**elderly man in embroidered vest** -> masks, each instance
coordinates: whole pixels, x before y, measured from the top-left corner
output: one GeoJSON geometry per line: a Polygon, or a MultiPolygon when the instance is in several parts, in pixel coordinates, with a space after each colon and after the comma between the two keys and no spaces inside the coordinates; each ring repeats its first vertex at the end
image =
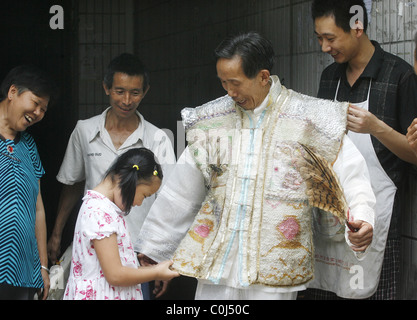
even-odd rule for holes
{"type": "Polygon", "coordinates": [[[352,246],[351,254],[365,250],[372,241],[374,215],[373,208],[375,200],[369,181],[365,161],[345,134],[347,105],[308,97],[287,89],[281,85],[277,76],[271,76],[274,54],[271,43],[256,33],[248,33],[227,39],[216,49],[218,78],[228,95],[193,109],[184,109],[182,114],[187,136],[188,145],[145,221],[137,244],[142,254],[142,262],[174,259],[174,266],[181,274],[198,278],[196,299],[295,299],[298,291],[303,290],[314,275],[314,247],[312,241],[312,210],[306,195],[306,185],[295,166],[301,152],[301,144],[311,146],[332,165],[343,186],[356,232],[344,231],[347,246],[352,246]]]}

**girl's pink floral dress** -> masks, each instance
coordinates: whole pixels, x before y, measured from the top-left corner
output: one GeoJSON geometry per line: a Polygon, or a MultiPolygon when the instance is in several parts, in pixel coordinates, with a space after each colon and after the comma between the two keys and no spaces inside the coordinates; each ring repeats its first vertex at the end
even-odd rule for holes
{"type": "Polygon", "coordinates": [[[104,276],[94,248],[92,240],[97,239],[102,239],[116,233],[117,237],[118,247],[122,265],[131,267],[138,268],[139,264],[131,242],[124,218],[124,214],[116,205],[103,195],[97,192],[89,190],[85,196],[77,220],[75,229],[72,253],[72,262],[68,281],[63,300],[143,300],[140,284],[128,287],[119,287],[111,286],[106,280],[104,276]]]}

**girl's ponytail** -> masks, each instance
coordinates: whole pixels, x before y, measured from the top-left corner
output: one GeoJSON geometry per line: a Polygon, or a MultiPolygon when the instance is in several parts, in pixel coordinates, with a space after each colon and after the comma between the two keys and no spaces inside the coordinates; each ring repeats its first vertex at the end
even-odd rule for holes
{"type": "Polygon", "coordinates": [[[125,210],[126,215],[130,212],[134,199],[137,185],[151,183],[152,177],[157,177],[162,180],[163,178],[163,174],[162,169],[153,152],[145,148],[136,148],[129,150],[117,158],[107,172],[106,177],[111,177],[113,181],[117,183],[121,191],[122,200],[125,210]]]}

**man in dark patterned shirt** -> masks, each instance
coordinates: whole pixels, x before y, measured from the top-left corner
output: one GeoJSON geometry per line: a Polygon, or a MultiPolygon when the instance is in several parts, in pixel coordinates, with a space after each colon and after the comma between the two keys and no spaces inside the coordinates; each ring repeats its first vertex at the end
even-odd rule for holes
{"type": "MultiPolygon", "coordinates": [[[[407,131],[407,135],[406,135],[411,148],[412,148],[415,154],[417,155],[417,119],[416,117],[410,125],[407,131]]],[[[414,52],[414,70],[417,75],[417,33],[415,33],[414,38],[414,43],[415,47],[414,52]]]]}
{"type": "Polygon", "coordinates": [[[326,68],[322,74],[318,96],[322,98],[340,101],[347,101],[351,103],[348,114],[348,125],[349,135],[366,159],[370,173],[372,185],[377,199],[375,228],[373,248],[375,252],[374,262],[368,261],[372,271],[381,272],[380,279],[376,278],[373,299],[395,299],[399,270],[400,232],[398,224],[401,211],[399,197],[409,163],[417,164],[417,156],[412,152],[405,135],[410,122],[417,116],[417,79],[412,67],[402,59],[383,50],[378,43],[369,39],[366,33],[368,19],[363,1],[345,0],[313,0],[312,13],[317,37],[323,52],[330,54],[335,62],[326,68]],[[382,271],[378,266],[378,260],[382,260],[383,256],[382,271]]]}

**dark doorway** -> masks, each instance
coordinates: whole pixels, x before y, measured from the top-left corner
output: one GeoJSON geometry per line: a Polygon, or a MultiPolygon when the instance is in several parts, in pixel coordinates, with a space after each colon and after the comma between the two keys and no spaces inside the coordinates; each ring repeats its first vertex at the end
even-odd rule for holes
{"type": "Polygon", "coordinates": [[[51,231],[55,218],[60,189],[61,188],[55,177],[59,169],[74,120],[77,116],[75,105],[77,98],[73,88],[77,86],[74,82],[73,65],[75,48],[74,47],[76,33],[73,27],[72,6],[72,0],[51,1],[47,0],[18,0],[2,2],[0,12],[0,36],[1,40],[0,61],[0,79],[2,80],[10,69],[20,64],[34,64],[49,72],[60,90],[59,100],[55,106],[49,109],[44,120],[28,130],[33,136],[36,142],[46,174],[41,181],[42,192],[47,218],[48,232],[51,231]],[[50,21],[54,14],[49,12],[52,5],[60,5],[64,11],[64,29],[51,29],[50,21]]]}

